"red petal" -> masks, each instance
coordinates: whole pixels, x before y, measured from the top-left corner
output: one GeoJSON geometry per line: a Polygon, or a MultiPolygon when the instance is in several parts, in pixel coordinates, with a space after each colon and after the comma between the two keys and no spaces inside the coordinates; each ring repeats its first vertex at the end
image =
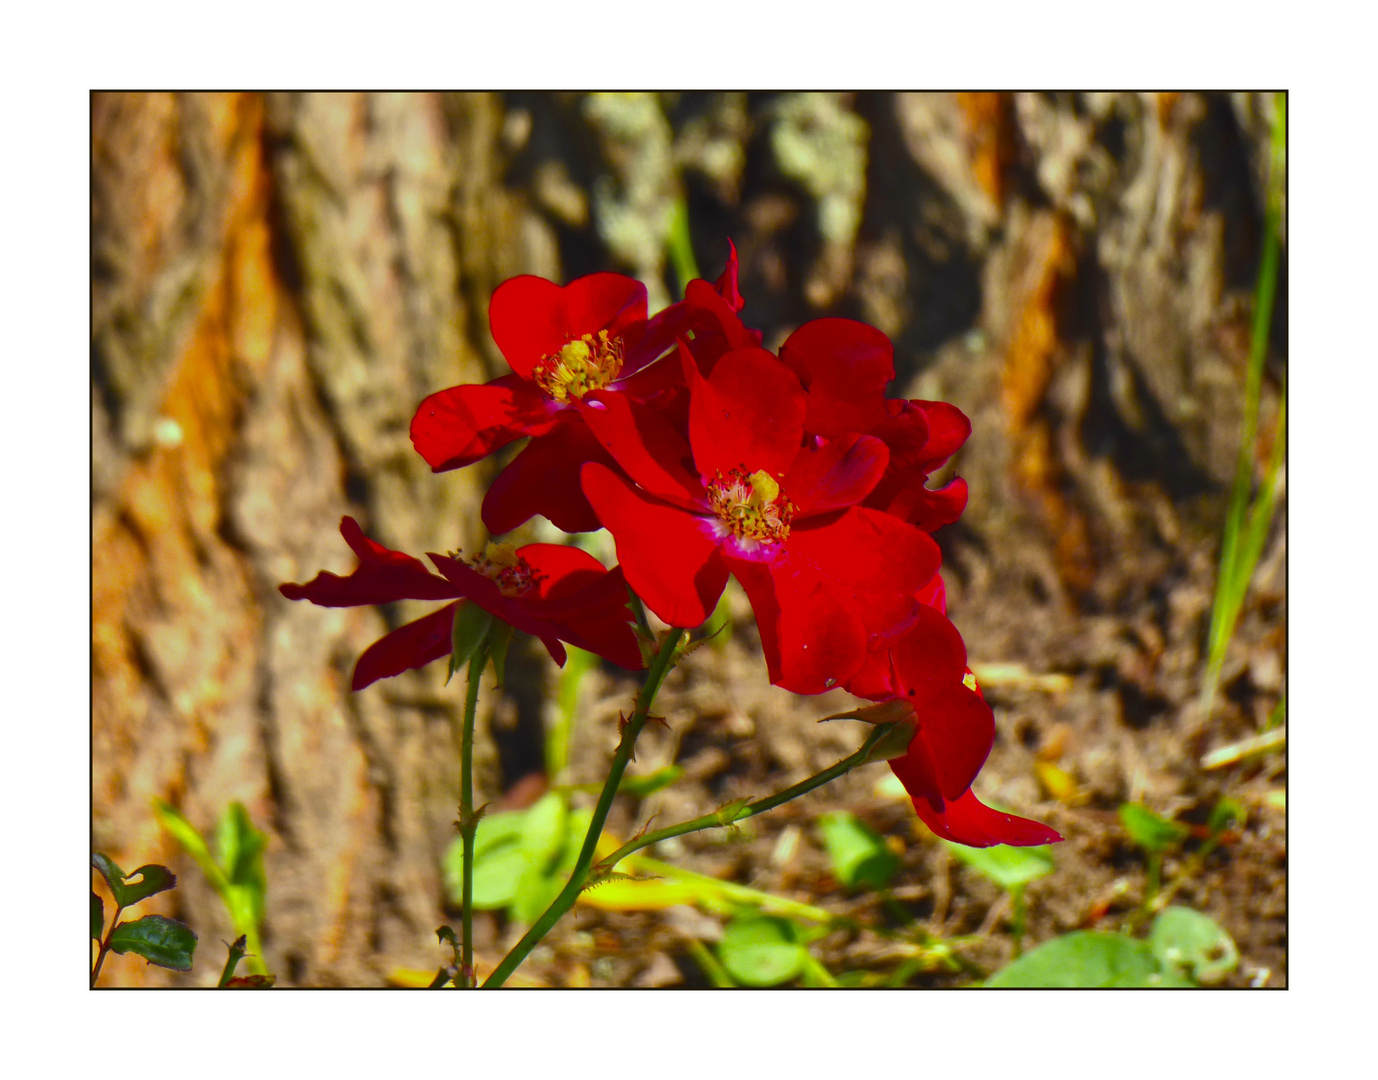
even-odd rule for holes
{"type": "Polygon", "coordinates": [[[966,649],[959,632],[946,616],[931,606],[923,606],[917,611],[913,627],[893,645],[893,652],[896,671],[901,682],[906,689],[929,684],[960,684],[966,671],[966,649]]]}
{"type": "Polygon", "coordinates": [[[932,490],[921,486],[914,486],[894,501],[888,511],[898,517],[910,521],[925,532],[930,532],[960,519],[968,500],[968,486],[964,479],[956,478],[941,489],[932,490]]]}
{"type": "Polygon", "coordinates": [[[866,432],[886,416],[885,388],[894,377],[893,346],[885,334],[866,324],[843,318],[828,318],[809,321],[793,333],[780,348],[780,359],[795,372],[808,395],[807,431],[829,437],[851,431],[866,432]]]}
{"type": "Polygon", "coordinates": [[[435,472],[465,466],[525,435],[537,435],[547,433],[558,419],[559,409],[533,384],[514,376],[505,376],[485,384],[470,384],[453,387],[431,395],[422,402],[411,422],[410,433],[414,446],[435,472]]]}
{"type": "Polygon", "coordinates": [[[453,619],[458,603],[452,603],[430,614],[394,630],[369,647],[357,660],[352,679],[352,690],[360,690],[381,678],[393,676],[410,669],[419,668],[451,652],[453,619]]]}
{"type": "Polygon", "coordinates": [[[992,710],[979,695],[959,682],[949,684],[927,684],[910,688],[906,699],[916,707],[919,726],[918,738],[926,748],[942,797],[954,800],[970,787],[993,746],[995,730],[992,710]]]}
{"type": "Polygon", "coordinates": [[[596,438],[621,468],[648,493],[689,510],[707,509],[707,500],[703,485],[693,468],[688,444],[655,410],[632,401],[624,395],[596,391],[578,403],[579,412],[596,438]]]}
{"type": "Polygon", "coordinates": [[[570,627],[564,638],[572,644],[603,657],[628,670],[641,670],[644,666],[636,636],[630,625],[631,614],[629,610],[624,610],[624,617],[609,616],[604,618],[584,620],[570,627]]]}
{"type": "Polygon", "coordinates": [[[739,288],[739,272],[738,257],[735,245],[729,237],[729,253],[724,270],[714,284],[714,289],[735,312],[740,312],[745,304],[739,288]]]}
{"type": "Polygon", "coordinates": [[[692,352],[700,371],[710,375],[720,358],[733,350],[760,347],[762,338],[761,333],[744,325],[729,302],[712,286],[699,278],[687,285],[684,303],[691,313],[691,326],[694,332],[692,352]]]}
{"type": "Polygon", "coordinates": [[[914,797],[912,801],[917,814],[936,835],[955,842],[975,847],[986,847],[998,844],[1017,846],[1032,846],[1057,842],[1064,839],[1059,833],[1035,821],[998,811],[982,803],[970,789],[956,800],[934,802],[924,797],[914,797]]]}
{"type": "Polygon", "coordinates": [[[728,557],[728,565],[747,593],[755,613],[771,682],[797,694],[818,694],[849,679],[865,658],[865,630],[858,616],[839,594],[836,582],[819,574],[812,566],[783,557],[769,563],[728,557]]]}
{"type": "Polygon", "coordinates": [[[543,515],[562,531],[574,533],[598,530],[601,525],[579,487],[579,470],[586,461],[613,463],[588,427],[571,413],[571,420],[557,425],[549,434],[532,438],[530,442],[494,480],[483,500],[481,517],[491,534],[499,535],[514,529],[536,514],[543,515]]]}
{"type": "Polygon", "coordinates": [[[286,583],[279,586],[280,592],[290,600],[305,599],[320,606],[339,607],[385,604],[402,599],[454,599],[458,594],[452,585],[429,571],[421,561],[407,554],[389,549],[365,537],[356,521],[347,516],[342,519],[341,533],[359,558],[359,566],[347,578],[323,571],[305,585],[286,583]]]}
{"type": "Polygon", "coordinates": [[[949,403],[940,401],[913,400],[909,403],[922,409],[927,422],[928,438],[924,447],[924,454],[931,472],[953,455],[963,444],[971,433],[971,422],[962,411],[949,403]]]}
{"type": "Polygon", "coordinates": [[[801,448],[805,407],[804,396],[795,376],[770,352],[756,348],[736,350],[724,356],[707,379],[699,378],[692,363],[686,366],[691,383],[689,439],[698,473],[706,479],[742,466],[749,472],[766,471],[778,480],[785,475],[801,448]]]}
{"type": "Polygon", "coordinates": [[[702,517],[648,498],[607,467],[592,462],[583,468],[582,483],[586,496],[615,539],[620,565],[631,587],[657,616],[672,626],[691,627],[701,624],[715,608],[729,573],[719,553],[719,544],[702,517]]]}
{"type": "Polygon", "coordinates": [[[849,433],[829,440],[818,449],[807,447],[798,454],[782,482],[782,487],[794,505],[797,519],[855,505],[867,496],[883,474],[888,460],[888,452],[881,440],[849,433]]]}
{"type": "Polygon", "coordinates": [[[626,346],[634,345],[646,320],[647,300],[645,285],[633,279],[608,272],[581,277],[563,288],[544,279],[526,274],[503,282],[493,293],[489,311],[490,327],[495,341],[514,372],[529,379],[536,365],[572,339],[604,330],[623,339],[626,346]]]}
{"type": "Polygon", "coordinates": [[[791,559],[803,559],[843,585],[866,624],[868,634],[890,634],[919,607],[913,596],[938,570],[942,554],[930,536],[915,527],[880,512],[861,507],[851,507],[835,520],[814,519],[794,528],[785,544],[791,559]]]}

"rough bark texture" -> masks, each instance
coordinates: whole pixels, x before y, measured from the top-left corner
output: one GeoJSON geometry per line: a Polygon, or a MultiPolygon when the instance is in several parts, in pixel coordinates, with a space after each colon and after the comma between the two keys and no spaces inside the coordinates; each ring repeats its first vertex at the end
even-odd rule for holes
{"type": "MultiPolygon", "coordinates": [[[[562,279],[608,267],[644,275],[663,300],[678,291],[663,256],[673,200],[684,192],[702,272],[717,275],[731,235],[741,251],[746,318],[775,344],[803,320],[828,312],[867,319],[894,338],[904,396],[949,399],[971,415],[975,433],[955,465],[973,491],[963,523],[941,534],[954,616],[973,655],[1073,673],[1079,690],[1059,707],[1082,741],[1069,762],[1106,806],[1134,794],[1182,797],[1206,736],[1193,709],[1225,500],[1237,450],[1270,106],[1252,95],[380,95],[98,94],[92,104],[93,845],[125,865],[164,861],[182,872],[179,890],[147,905],[188,919],[207,949],[233,935],[217,899],[152,819],[150,799],[166,798],[206,831],[235,798],[270,835],[265,961],[288,985],[380,984],[394,967],[435,968],[434,928],[444,920],[438,861],[455,833],[459,691],[434,670],[351,694],[353,660],[373,639],[414,612],[322,609],[283,600],[276,584],[353,566],[335,526],[349,512],[381,543],[415,553],[482,544],[477,508],[491,464],[434,477],[409,444],[407,423],[425,394],[505,370],[487,331],[487,296],[516,272],[562,279]],[[1171,735],[1143,778],[1106,760],[1152,726],[1171,735]]],[[[1245,734],[1282,689],[1284,530],[1278,525],[1225,674],[1232,705],[1211,738],[1245,734]]],[[[487,695],[477,763],[483,802],[538,764],[542,665],[519,657],[506,695],[487,695]]],[[[211,958],[183,977],[115,957],[108,980],[150,984],[214,982],[211,958]]],[[[1285,279],[1280,290],[1270,372],[1285,364],[1285,279]]],[[[1030,706],[1015,700],[1000,721],[1027,744],[1030,706]]],[[[1232,919],[1266,918],[1266,898],[1244,896],[1232,919]]],[[[1277,397],[1267,381],[1263,429],[1277,397]]]]}

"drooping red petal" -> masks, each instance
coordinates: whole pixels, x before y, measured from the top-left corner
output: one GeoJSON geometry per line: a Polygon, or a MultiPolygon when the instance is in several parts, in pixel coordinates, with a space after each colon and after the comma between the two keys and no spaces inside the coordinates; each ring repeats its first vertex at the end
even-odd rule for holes
{"type": "Polygon", "coordinates": [[[515,373],[529,380],[536,365],[544,358],[560,350],[567,341],[604,330],[623,340],[625,349],[636,345],[646,320],[647,294],[643,283],[617,274],[599,273],[580,278],[563,287],[533,275],[523,275],[506,280],[492,294],[488,321],[495,341],[515,373]]]}
{"type": "Polygon", "coordinates": [[[778,480],[784,476],[801,449],[805,410],[804,396],[796,377],[772,354],[763,349],[739,349],[724,356],[706,379],[699,376],[692,363],[685,365],[691,385],[689,439],[698,473],[706,479],[742,466],[749,472],[765,471],[778,480]]]}
{"type": "Polygon", "coordinates": [[[558,424],[548,434],[532,438],[530,442],[494,480],[483,500],[481,517],[491,534],[500,535],[517,527],[537,514],[543,515],[562,531],[573,533],[598,530],[601,525],[582,492],[579,482],[579,470],[586,461],[596,461],[612,465],[612,460],[587,426],[578,420],[577,415],[570,421],[558,424]]]}
{"type": "Polygon", "coordinates": [[[356,662],[351,685],[353,690],[360,690],[379,679],[396,675],[408,670],[422,667],[436,659],[449,654],[452,647],[452,630],[454,614],[459,603],[451,603],[438,610],[394,630],[368,647],[356,662]]]}
{"type": "Polygon", "coordinates": [[[893,346],[886,335],[870,325],[843,318],[824,318],[805,323],[788,338],[780,349],[780,359],[796,373],[807,394],[808,407],[806,429],[829,438],[847,432],[867,432],[886,416],[885,388],[894,377],[893,346]]]}
{"type": "Polygon", "coordinates": [[[796,520],[857,504],[869,494],[884,472],[888,459],[888,451],[882,441],[866,436],[847,434],[829,440],[819,448],[807,447],[798,454],[780,485],[794,505],[796,520]]]}
{"type": "Polygon", "coordinates": [[[727,555],[727,564],[747,592],[755,614],[771,682],[797,694],[816,694],[847,681],[865,658],[865,631],[860,618],[838,590],[837,582],[821,575],[809,563],[792,561],[785,554],[773,561],[758,561],[727,555]]]}
{"type": "Polygon", "coordinates": [[[697,515],[646,496],[605,466],[590,462],[582,471],[583,489],[590,502],[615,539],[620,566],[633,590],[658,617],[672,626],[693,627],[702,623],[714,609],[726,583],[728,571],[719,552],[719,545],[706,522],[697,515]]]}
{"type": "Polygon", "coordinates": [[[533,384],[511,374],[487,383],[455,386],[431,395],[424,399],[413,418],[410,429],[412,443],[435,473],[467,465],[525,435],[539,435],[548,432],[559,419],[559,409],[533,384]]]}
{"type": "Polygon", "coordinates": [[[583,620],[569,627],[564,636],[569,643],[607,659],[629,670],[640,670],[645,666],[635,634],[630,624],[630,612],[623,618],[612,616],[583,620]]]}
{"type": "Polygon", "coordinates": [[[945,401],[913,400],[908,403],[922,409],[926,420],[928,435],[923,452],[925,461],[930,467],[929,471],[935,469],[948,459],[964,444],[971,432],[971,421],[960,409],[945,401]]]}
{"type": "Polygon", "coordinates": [[[993,745],[995,729],[992,709],[978,694],[958,681],[944,684],[927,683],[909,687],[906,698],[916,709],[919,728],[916,738],[926,749],[938,790],[944,798],[955,799],[968,789],[988,756],[993,745]]]}
{"type": "MultiPolygon", "coordinates": [[[[960,519],[968,500],[968,487],[965,480],[959,477],[938,490],[916,485],[898,493],[888,506],[878,507],[904,520],[910,521],[925,532],[930,532],[960,519]]],[[[868,498],[867,505],[873,505],[868,498]]]]}
{"type": "Polygon", "coordinates": [[[359,558],[359,566],[346,578],[324,570],[306,584],[285,583],[279,586],[279,591],[290,600],[304,599],[321,606],[338,607],[386,604],[402,599],[453,599],[459,594],[448,582],[430,572],[421,561],[407,554],[389,549],[367,538],[353,517],[345,516],[341,523],[341,533],[359,558]]]}
{"type": "Polygon", "coordinates": [[[916,612],[913,626],[892,647],[897,675],[903,686],[909,688],[930,684],[960,684],[966,672],[966,649],[960,634],[948,618],[933,606],[923,606],[916,612]]]}
{"type": "Polygon", "coordinates": [[[706,492],[693,466],[690,448],[683,438],[652,408],[632,401],[624,395],[604,392],[593,392],[577,403],[580,415],[606,451],[626,473],[650,494],[686,509],[698,510],[707,508],[706,492]]]}
{"type": "Polygon", "coordinates": [[[957,799],[944,801],[915,796],[912,800],[916,813],[935,834],[942,838],[973,847],[987,847],[999,844],[1015,846],[1032,846],[1059,842],[1064,838],[1055,831],[1035,821],[998,811],[981,803],[973,791],[969,789],[957,799]]]}

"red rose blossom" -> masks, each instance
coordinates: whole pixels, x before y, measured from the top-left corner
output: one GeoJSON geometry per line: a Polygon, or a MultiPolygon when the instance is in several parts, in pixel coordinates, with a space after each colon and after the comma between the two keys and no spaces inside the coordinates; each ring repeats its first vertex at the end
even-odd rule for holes
{"type": "Polygon", "coordinates": [[[531,544],[514,550],[507,545],[493,545],[469,564],[445,555],[427,554],[441,574],[431,573],[420,560],[367,539],[354,518],[345,516],[340,531],[359,559],[359,565],[347,578],[323,571],[307,584],[281,584],[278,589],[290,600],[306,599],[320,606],[341,607],[385,604],[405,599],[458,601],[388,633],[359,656],[351,687],[360,690],[378,679],[421,667],[451,652],[453,619],[458,602],[474,602],[501,620],[540,639],[557,664],[563,665],[566,655],[562,640],[635,670],[643,666],[630,621],[625,581],[619,569],[609,571],[590,555],[577,548],[548,544],[531,544]]]}
{"type": "Polygon", "coordinates": [[[658,413],[621,395],[592,392],[578,404],[588,425],[626,475],[597,462],[582,467],[583,489],[599,518],[613,535],[627,580],[652,611],[672,626],[696,626],[712,611],[731,572],[743,584],[755,610],[771,681],[799,693],[817,693],[846,680],[864,660],[868,635],[887,631],[917,606],[913,594],[934,575],[941,558],[928,534],[887,514],[859,506],[884,472],[888,454],[879,439],[854,434],[804,440],[806,399],[798,380],[775,356],[757,347],[726,353],[705,379],[688,356],[680,356],[691,390],[687,441],[658,413]]]}

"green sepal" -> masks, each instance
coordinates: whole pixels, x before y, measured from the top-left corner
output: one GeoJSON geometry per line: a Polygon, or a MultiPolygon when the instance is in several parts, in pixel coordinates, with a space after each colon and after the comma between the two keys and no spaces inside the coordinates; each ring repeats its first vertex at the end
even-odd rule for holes
{"type": "Polygon", "coordinates": [[[180,921],[159,915],[149,915],[134,921],[121,923],[111,934],[110,949],[117,954],[132,952],[157,965],[174,970],[185,971],[190,969],[197,941],[195,933],[180,921]]]}
{"type": "Polygon", "coordinates": [[[104,907],[102,899],[93,891],[91,895],[91,937],[98,942],[102,939],[104,923],[104,907]]]}
{"type": "Polygon", "coordinates": [[[493,616],[476,603],[461,601],[457,604],[452,626],[452,644],[446,682],[455,674],[464,668],[487,636],[494,621],[493,616]]]}
{"type": "Polygon", "coordinates": [[[866,762],[877,762],[905,756],[918,728],[915,708],[906,700],[896,698],[887,701],[824,717],[819,722],[840,719],[855,719],[887,729],[871,747],[866,756],[866,762]]]}
{"type": "Polygon", "coordinates": [[[714,816],[720,826],[727,827],[732,827],[735,822],[746,816],[751,799],[743,797],[729,802],[720,807],[714,812],[714,816]]]}

